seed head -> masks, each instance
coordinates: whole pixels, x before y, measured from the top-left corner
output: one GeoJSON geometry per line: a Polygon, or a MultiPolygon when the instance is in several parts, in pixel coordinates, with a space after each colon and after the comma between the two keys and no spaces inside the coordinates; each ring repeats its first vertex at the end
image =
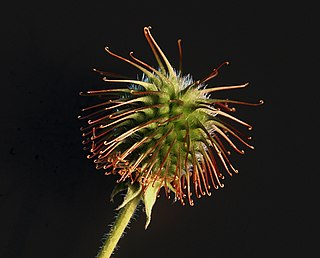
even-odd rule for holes
{"type": "Polygon", "coordinates": [[[190,75],[182,75],[182,54],[181,41],[178,40],[180,63],[179,69],[175,70],[150,33],[150,27],[144,27],[144,33],[159,67],[155,68],[137,58],[130,52],[130,60],[116,54],[106,47],[107,53],[137,68],[142,74],[141,79],[115,78],[114,73],[93,69],[102,75],[105,82],[116,84],[125,84],[126,88],[121,87],[102,90],[92,90],[80,94],[86,96],[99,96],[102,100],[99,104],[82,109],[87,113],[79,118],[86,120],[88,125],[82,128],[85,148],[89,150],[88,158],[93,159],[97,169],[104,169],[106,174],[116,174],[120,176],[117,182],[138,182],[145,192],[151,185],[159,190],[163,186],[166,194],[170,198],[170,192],[174,192],[174,197],[184,205],[186,197],[190,205],[193,205],[192,192],[199,198],[204,195],[211,195],[211,188],[217,189],[225,186],[222,182],[224,171],[231,176],[238,171],[234,168],[229,159],[231,153],[230,149],[240,154],[245,152],[238,147],[238,143],[246,147],[254,149],[249,143],[250,137],[245,136],[231,125],[235,124],[252,129],[251,125],[231,115],[236,110],[228,104],[256,106],[262,104],[262,100],[256,104],[233,100],[215,98],[214,94],[219,91],[238,89],[246,87],[248,83],[230,86],[208,87],[207,82],[217,76],[220,68],[229,62],[223,63],[202,79],[195,81],[190,75]]]}

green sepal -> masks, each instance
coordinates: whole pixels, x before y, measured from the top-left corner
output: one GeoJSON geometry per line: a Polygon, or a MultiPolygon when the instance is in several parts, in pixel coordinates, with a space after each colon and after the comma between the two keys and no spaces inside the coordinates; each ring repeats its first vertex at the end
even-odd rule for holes
{"type": "Polygon", "coordinates": [[[128,187],[127,182],[119,182],[121,183],[117,183],[112,192],[110,196],[110,201],[112,202],[114,201],[114,197],[119,193],[125,190],[127,190],[128,187]]]}
{"type": "Polygon", "coordinates": [[[133,185],[129,183],[128,185],[127,183],[127,193],[122,204],[115,209],[118,210],[122,208],[126,205],[132,200],[136,197],[141,194],[142,190],[142,186],[139,184],[133,184],[133,185]]]}
{"type": "Polygon", "coordinates": [[[152,209],[156,201],[157,196],[160,188],[161,188],[161,184],[158,182],[153,183],[155,184],[151,184],[147,187],[143,196],[143,200],[145,207],[146,217],[146,221],[145,228],[146,230],[151,221],[151,215],[152,209]]]}

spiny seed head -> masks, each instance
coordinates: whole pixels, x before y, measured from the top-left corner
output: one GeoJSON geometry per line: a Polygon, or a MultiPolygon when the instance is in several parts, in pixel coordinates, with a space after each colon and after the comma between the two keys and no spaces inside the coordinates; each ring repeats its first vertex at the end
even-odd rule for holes
{"type": "Polygon", "coordinates": [[[230,124],[234,123],[251,129],[251,125],[229,114],[236,110],[228,104],[258,105],[263,102],[255,104],[232,100],[214,98],[214,92],[247,87],[248,83],[238,85],[207,88],[206,82],[217,76],[220,68],[229,62],[223,63],[203,79],[196,81],[189,75],[182,75],[182,59],[181,40],[178,41],[180,57],[180,66],[178,71],[174,69],[150,33],[150,27],[144,27],[144,33],[159,67],[156,69],[140,60],[130,52],[130,60],[118,55],[105,48],[109,54],[135,67],[143,74],[141,80],[123,79],[114,79],[114,73],[94,70],[104,76],[103,80],[108,83],[124,83],[128,87],[100,90],[93,90],[80,94],[87,96],[98,96],[105,100],[100,103],[82,110],[88,113],[78,118],[87,120],[88,125],[82,128],[84,139],[83,143],[90,152],[88,158],[93,159],[97,169],[104,169],[107,174],[119,174],[119,182],[128,181],[132,183],[138,182],[145,191],[150,185],[165,188],[166,195],[170,197],[170,191],[174,192],[175,198],[183,204],[186,197],[193,206],[192,191],[199,198],[203,195],[210,195],[211,186],[216,189],[224,186],[221,181],[224,177],[221,171],[225,171],[230,175],[237,172],[229,160],[230,151],[224,145],[229,146],[235,151],[241,154],[245,152],[234,143],[234,139],[246,147],[253,148],[247,141],[250,137],[245,137],[230,124]]]}

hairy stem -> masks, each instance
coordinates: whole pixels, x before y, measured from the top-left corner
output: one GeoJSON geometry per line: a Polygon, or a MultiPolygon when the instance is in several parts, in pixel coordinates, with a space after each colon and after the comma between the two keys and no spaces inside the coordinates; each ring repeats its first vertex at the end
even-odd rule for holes
{"type": "Polygon", "coordinates": [[[126,204],[124,207],[122,207],[116,219],[116,220],[110,230],[108,237],[99,251],[97,258],[108,258],[112,255],[117,244],[125,230],[139,203],[141,199],[141,194],[139,194],[133,198],[128,202],[126,204]]]}

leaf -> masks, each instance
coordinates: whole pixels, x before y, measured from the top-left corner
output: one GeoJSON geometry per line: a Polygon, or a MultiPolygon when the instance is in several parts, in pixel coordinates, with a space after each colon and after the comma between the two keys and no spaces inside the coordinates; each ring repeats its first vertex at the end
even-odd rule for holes
{"type": "Polygon", "coordinates": [[[128,184],[128,188],[127,193],[122,204],[115,209],[118,210],[122,208],[132,200],[140,194],[141,194],[142,190],[142,186],[140,184],[136,184],[132,185],[133,184],[128,184]]]}
{"type": "Polygon", "coordinates": [[[145,210],[147,219],[146,220],[145,228],[146,230],[151,221],[151,215],[152,209],[155,203],[158,193],[159,189],[161,188],[161,184],[158,182],[153,183],[155,184],[150,184],[147,188],[144,194],[143,199],[145,206],[145,210]]]}

